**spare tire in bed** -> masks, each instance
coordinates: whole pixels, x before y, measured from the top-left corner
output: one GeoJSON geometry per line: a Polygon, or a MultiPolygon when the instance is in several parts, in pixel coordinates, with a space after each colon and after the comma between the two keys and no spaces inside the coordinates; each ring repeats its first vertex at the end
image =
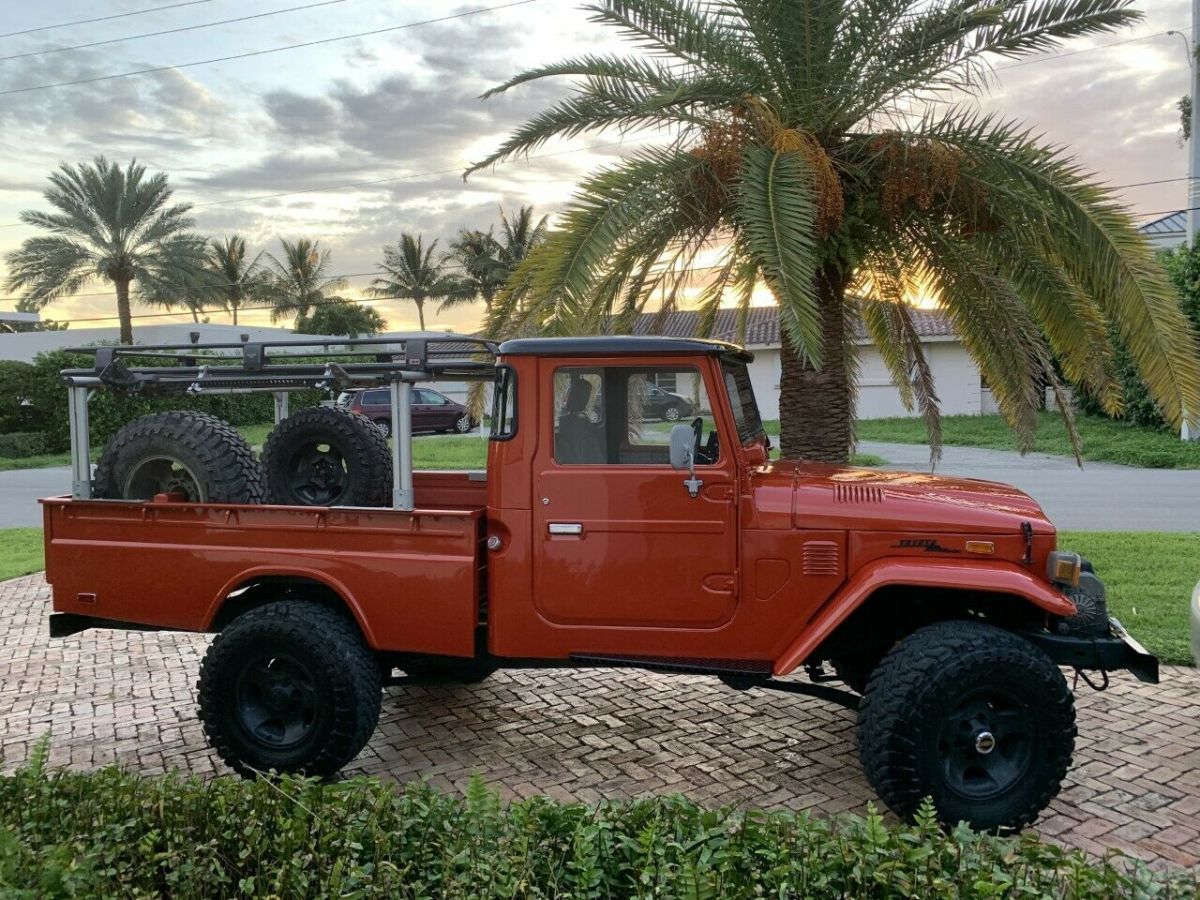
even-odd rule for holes
{"type": "Polygon", "coordinates": [[[285,505],[320,506],[390,506],[392,486],[392,463],[387,439],[381,430],[363,415],[329,407],[315,407],[297,413],[283,420],[271,433],[264,444],[262,460],[270,502],[285,505]]]}
{"type": "Polygon", "coordinates": [[[150,414],[126,424],[112,437],[102,454],[95,472],[94,490],[97,497],[111,499],[149,500],[161,493],[181,494],[190,502],[257,504],[266,501],[266,487],[261,468],[250,446],[236,429],[212,415],[186,410],[150,414]]]}

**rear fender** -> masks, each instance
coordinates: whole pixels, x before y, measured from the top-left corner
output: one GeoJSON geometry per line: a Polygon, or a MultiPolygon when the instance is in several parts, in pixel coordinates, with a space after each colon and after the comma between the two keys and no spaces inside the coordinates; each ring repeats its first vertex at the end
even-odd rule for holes
{"type": "Polygon", "coordinates": [[[223,606],[230,601],[230,595],[239,589],[268,578],[280,578],[314,582],[327,588],[339,597],[355,620],[368,645],[374,648],[379,646],[358,601],[343,583],[322,571],[305,568],[283,568],[276,566],[253,568],[241,573],[225,585],[212,601],[205,616],[203,630],[211,631],[223,606]]]}
{"type": "Polygon", "coordinates": [[[857,609],[879,589],[897,585],[1013,595],[1025,600],[1050,614],[1061,616],[1074,615],[1075,607],[1068,598],[1026,569],[1012,563],[997,561],[982,561],[882,559],[866,566],[855,574],[819,611],[800,634],[776,661],[773,672],[777,676],[787,675],[798,667],[857,609]]]}

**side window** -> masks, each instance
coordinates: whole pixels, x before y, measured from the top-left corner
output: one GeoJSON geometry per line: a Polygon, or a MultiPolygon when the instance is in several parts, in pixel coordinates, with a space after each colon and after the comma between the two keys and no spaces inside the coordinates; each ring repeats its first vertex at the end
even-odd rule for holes
{"type": "Polygon", "coordinates": [[[499,369],[497,380],[493,392],[492,418],[490,436],[492,440],[509,440],[515,436],[517,429],[516,406],[516,376],[514,371],[505,365],[499,369]]]}
{"type": "Polygon", "coordinates": [[[362,405],[378,406],[387,405],[390,403],[389,392],[386,390],[370,390],[364,392],[362,399],[362,405]]]}
{"type": "Polygon", "coordinates": [[[564,367],[557,370],[554,379],[554,454],[556,462],[567,465],[668,465],[671,429],[681,424],[692,428],[698,445],[697,463],[712,464],[719,460],[719,443],[711,408],[699,370],[688,367],[675,368],[614,366],[600,368],[564,367]],[[661,388],[664,382],[673,385],[674,391],[661,388]]]}

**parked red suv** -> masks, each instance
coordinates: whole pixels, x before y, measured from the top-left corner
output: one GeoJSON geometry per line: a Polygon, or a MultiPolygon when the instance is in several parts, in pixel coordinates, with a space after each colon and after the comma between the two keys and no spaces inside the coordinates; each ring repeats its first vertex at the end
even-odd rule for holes
{"type": "MultiPolygon", "coordinates": [[[[412,397],[412,423],[414,431],[429,431],[441,433],[451,431],[466,434],[478,426],[478,422],[471,418],[465,406],[432,389],[415,388],[412,397]]],[[[388,435],[392,434],[390,395],[388,389],[370,389],[343,393],[338,399],[338,406],[368,417],[388,435]]]]}

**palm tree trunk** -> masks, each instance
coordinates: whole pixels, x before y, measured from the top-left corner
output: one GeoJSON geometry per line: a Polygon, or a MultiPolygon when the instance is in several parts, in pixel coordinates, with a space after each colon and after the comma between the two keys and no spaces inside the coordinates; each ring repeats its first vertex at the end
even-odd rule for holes
{"type": "Polygon", "coordinates": [[[821,303],[823,364],[819,371],[800,357],[786,333],[782,332],[780,413],[781,423],[781,456],[787,459],[803,459],[837,464],[847,462],[854,442],[854,408],[850,361],[847,357],[845,303],[846,279],[835,272],[825,271],[818,276],[818,295],[821,303]]]}
{"type": "Polygon", "coordinates": [[[238,313],[239,305],[238,301],[231,301],[232,319],[232,323],[235,327],[238,323],[238,313]]]}
{"type": "Polygon", "coordinates": [[[117,298],[117,306],[120,330],[120,343],[126,345],[133,344],[130,298],[130,282],[127,278],[114,281],[117,298]]]}
{"type": "Polygon", "coordinates": [[[419,325],[421,332],[425,331],[424,304],[424,299],[417,299],[415,302],[418,310],[419,320],[419,325]]]}

